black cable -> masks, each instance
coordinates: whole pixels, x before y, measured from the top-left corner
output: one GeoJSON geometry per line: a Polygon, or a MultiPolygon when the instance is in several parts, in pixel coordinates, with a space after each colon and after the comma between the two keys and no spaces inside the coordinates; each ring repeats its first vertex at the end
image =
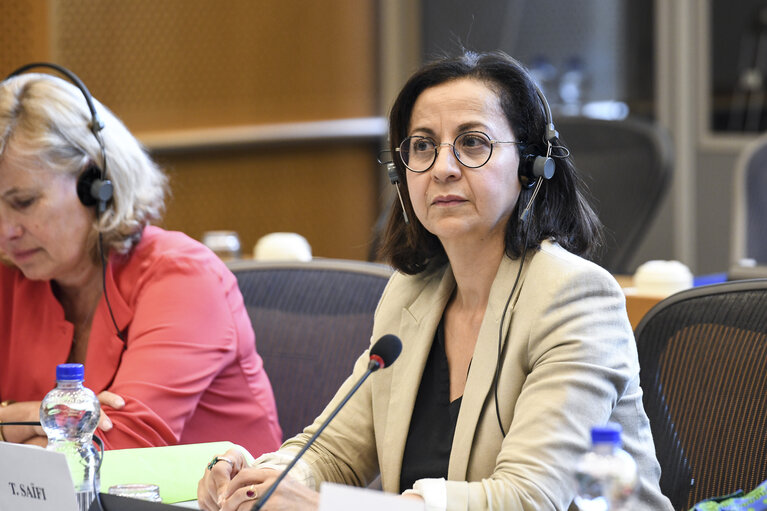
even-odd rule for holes
{"type": "MultiPolygon", "coordinates": [[[[94,434],[93,436],[93,440],[97,445],[99,449],[99,454],[96,467],[96,473],[100,482],[100,471],[103,460],[104,452],[104,446],[103,442],[99,437],[94,434]]],[[[97,503],[98,508],[102,511],[105,511],[101,498],[101,492],[96,488],[94,483],[95,496],[95,500],[97,503]]]]}
{"type": "Polygon", "coordinates": [[[117,336],[125,343],[124,333],[119,328],[113,313],[107,292],[106,279],[106,273],[107,263],[103,247],[103,234],[99,232],[98,240],[99,246],[99,250],[102,268],[102,283],[103,293],[110,317],[115,329],[117,336]]]}
{"type": "MultiPolygon", "coordinates": [[[[513,286],[505,305],[499,327],[498,352],[493,386],[494,390],[495,406],[498,423],[503,437],[507,436],[502,424],[499,407],[498,390],[498,384],[501,366],[503,345],[502,341],[503,335],[503,326],[508,307],[518,285],[528,248],[527,232],[525,232],[523,238],[524,242],[518,270],[513,286]]],[[[521,214],[519,220],[524,230],[528,224],[528,218],[534,201],[543,185],[543,178],[538,178],[530,198],[521,214]]],[[[551,146],[549,143],[549,154],[551,150],[551,146]]]]}

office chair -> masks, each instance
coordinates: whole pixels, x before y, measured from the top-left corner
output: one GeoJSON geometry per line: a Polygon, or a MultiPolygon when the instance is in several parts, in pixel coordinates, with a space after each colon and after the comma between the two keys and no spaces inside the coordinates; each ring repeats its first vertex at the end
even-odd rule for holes
{"type": "Polygon", "coordinates": [[[736,162],[734,184],[732,237],[730,269],[728,277],[732,280],[740,278],[767,277],[767,134],[759,137],[742,150],[736,162]]]}
{"type": "Polygon", "coordinates": [[[644,317],[635,331],[640,363],[640,380],[644,393],[643,402],[649,418],[661,469],[661,489],[677,510],[689,510],[695,503],[710,497],[729,494],[739,489],[750,491],[767,478],[767,328],[767,279],[754,279],[704,286],[679,292],[660,302],[644,317]]]}
{"type": "Polygon", "coordinates": [[[669,185],[673,163],[673,150],[669,133],[659,125],[639,119],[605,120],[577,116],[556,118],[555,123],[561,139],[570,150],[575,164],[589,189],[594,207],[606,229],[606,243],[598,263],[613,273],[631,274],[635,268],[630,267],[632,258],[650,224],[669,185]]]}
{"type": "Polygon", "coordinates": [[[388,266],[366,262],[328,259],[314,259],[308,262],[238,260],[227,264],[236,277],[254,328],[257,348],[273,388],[284,439],[289,438],[300,432],[317,417],[342,383],[351,373],[355,360],[369,347],[375,308],[393,270],[388,266]]]}

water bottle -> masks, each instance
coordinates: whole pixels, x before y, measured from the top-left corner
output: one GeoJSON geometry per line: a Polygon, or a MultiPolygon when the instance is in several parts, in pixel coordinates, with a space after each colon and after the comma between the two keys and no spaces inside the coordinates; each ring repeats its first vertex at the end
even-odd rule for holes
{"type": "Polygon", "coordinates": [[[537,55],[532,60],[529,69],[530,74],[536,84],[545,96],[552,102],[555,96],[552,92],[552,90],[557,74],[557,69],[549,60],[549,59],[542,55],[537,55]]]}
{"type": "Polygon", "coordinates": [[[638,477],[636,464],[631,455],[621,448],[621,425],[609,422],[606,426],[593,427],[591,431],[592,449],[582,456],[576,466],[575,476],[577,485],[577,494],[574,502],[580,511],[624,511],[632,509],[634,492],[636,488],[638,477]]]}
{"type": "Polygon", "coordinates": [[[59,364],[56,370],[57,386],[46,395],[41,404],[40,411],[40,421],[48,439],[47,449],[65,453],[74,484],[79,511],[87,511],[99,490],[99,455],[93,443],[93,434],[98,423],[100,412],[100,403],[92,391],[83,386],[84,369],[82,364],[59,364]]]}
{"type": "Polygon", "coordinates": [[[565,115],[574,116],[580,114],[582,105],[585,100],[586,77],[583,63],[579,57],[574,56],[569,58],[565,65],[565,69],[560,78],[559,85],[559,94],[562,104],[561,109],[561,113],[565,115]]]}

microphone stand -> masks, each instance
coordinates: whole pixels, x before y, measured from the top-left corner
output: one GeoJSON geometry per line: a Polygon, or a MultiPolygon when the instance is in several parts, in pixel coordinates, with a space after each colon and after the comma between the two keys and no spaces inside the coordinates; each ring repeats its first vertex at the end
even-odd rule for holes
{"type": "Polygon", "coordinates": [[[376,360],[371,358],[367,370],[364,374],[336,407],[329,416],[306,443],[286,468],[282,472],[258,501],[252,506],[251,511],[259,511],[276,489],[279,484],[313,443],[320,434],[329,424],[342,408],[368,377],[383,365],[376,360]]]}

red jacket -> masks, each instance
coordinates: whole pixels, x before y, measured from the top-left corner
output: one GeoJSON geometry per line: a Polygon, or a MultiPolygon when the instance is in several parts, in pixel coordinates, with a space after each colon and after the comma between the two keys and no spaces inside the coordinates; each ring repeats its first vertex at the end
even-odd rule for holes
{"type": "MultiPolygon", "coordinates": [[[[140,242],[128,256],[112,256],[107,268],[106,289],[119,330],[126,332],[125,343],[118,337],[102,295],[93,320],[85,365],[85,385],[97,394],[105,389],[124,397],[126,404],[122,410],[105,409],[114,426],[109,432],[97,431],[108,449],[228,440],[243,446],[255,455],[277,449],[282,439],[272,390],[254,342],[254,334],[235,277],[210,250],[185,235],[148,226],[140,242]]],[[[49,281],[28,281],[19,270],[0,265],[0,399],[17,401],[40,400],[55,386],[55,366],[66,361],[72,346],[74,326],[65,320],[63,309],[53,294],[49,281]]]]}

